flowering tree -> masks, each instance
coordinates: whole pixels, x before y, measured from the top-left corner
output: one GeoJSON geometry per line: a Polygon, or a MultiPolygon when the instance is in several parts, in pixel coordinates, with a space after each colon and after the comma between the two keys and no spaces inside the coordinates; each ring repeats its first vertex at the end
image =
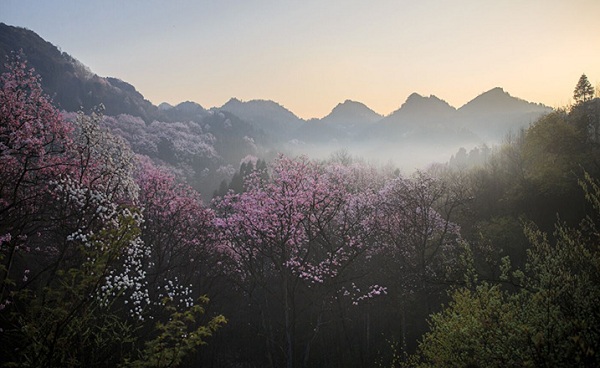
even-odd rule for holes
{"type": "MultiPolygon", "coordinates": [[[[151,253],[151,245],[143,243],[141,236],[143,216],[139,207],[138,188],[133,175],[135,158],[122,139],[99,127],[100,114],[80,115],[72,122],[65,121],[42,93],[38,77],[18,57],[1,78],[0,109],[0,334],[3,361],[18,365],[39,366],[91,365],[101,363],[116,365],[129,355],[135,361],[138,343],[148,340],[148,350],[142,355],[149,359],[158,354],[171,355],[174,362],[180,361],[182,353],[190,351],[223,322],[222,317],[213,319],[207,327],[181,321],[183,315],[176,308],[164,326],[164,333],[142,339],[134,331],[145,319],[147,306],[162,302],[149,299],[146,261],[151,253]],[[188,342],[181,344],[181,336],[191,332],[188,342]],[[169,343],[158,343],[163,340],[170,336],[169,343]],[[161,347],[160,351],[151,350],[157,346],[161,347]]],[[[203,312],[197,305],[186,310],[185,321],[192,321],[193,315],[203,312]]]]}
{"type": "MultiPolygon", "coordinates": [[[[178,284],[187,286],[181,291],[189,295],[188,285],[193,281],[197,283],[203,280],[202,276],[207,276],[213,271],[210,265],[214,257],[211,246],[213,212],[203,206],[200,195],[186,184],[177,182],[173,173],[167,168],[155,166],[148,157],[138,156],[139,165],[135,176],[140,188],[139,203],[142,208],[145,222],[142,228],[141,238],[151,251],[148,273],[149,282],[156,286],[152,292],[162,295],[173,295],[176,291],[173,283],[177,278],[178,284]]],[[[188,295],[187,302],[191,302],[188,295]]]]}
{"type": "MultiPolygon", "coordinates": [[[[2,153],[0,157],[2,190],[0,209],[2,220],[2,240],[0,249],[2,338],[5,346],[16,346],[6,358],[29,365],[53,365],[82,358],[74,356],[81,350],[64,351],[84,329],[96,324],[107,323],[108,314],[93,314],[94,308],[109,304],[113,295],[126,293],[132,302],[132,312],[140,314],[145,290],[140,260],[143,255],[142,245],[136,234],[141,219],[136,212],[118,203],[135,202],[136,188],[130,176],[131,163],[118,141],[96,129],[92,119],[81,117],[73,124],[65,122],[42,92],[38,79],[18,56],[3,76],[1,126],[2,153]]],[[[106,337],[91,328],[91,334],[100,340],[106,337]]],[[[90,346],[85,338],[80,340],[82,349],[90,346]]]]}
{"type": "Polygon", "coordinates": [[[0,273],[0,301],[6,300],[8,291],[7,280],[13,269],[19,249],[28,249],[27,238],[40,230],[39,214],[43,211],[44,191],[50,181],[72,170],[71,160],[64,153],[72,144],[70,137],[73,130],[72,126],[63,123],[58,112],[43,94],[38,80],[35,76],[33,70],[27,70],[25,62],[17,55],[14,62],[7,66],[10,70],[0,77],[0,149],[0,236],[3,240],[2,251],[4,258],[4,266],[0,273]]]}
{"type": "MultiPolygon", "coordinates": [[[[289,367],[302,355],[296,351],[300,345],[305,347],[303,359],[307,359],[312,337],[305,341],[297,341],[298,316],[301,310],[311,309],[307,304],[318,309],[326,306],[328,302],[345,290],[358,291],[351,285],[349,272],[352,265],[362,263],[364,267],[368,263],[367,252],[369,241],[372,236],[367,220],[375,209],[368,201],[367,195],[353,187],[350,172],[338,166],[320,165],[305,158],[293,159],[280,157],[272,166],[268,177],[256,171],[247,178],[245,191],[237,194],[231,193],[214,201],[218,214],[215,223],[220,232],[220,249],[229,259],[228,266],[243,291],[263,310],[272,310],[280,317],[284,339],[279,346],[285,353],[283,358],[289,367]]],[[[361,295],[354,294],[355,301],[384,292],[379,286],[373,286],[361,295]]],[[[315,321],[311,329],[317,334],[321,325],[322,312],[317,311],[315,321]]],[[[271,328],[267,327],[267,350],[271,341],[277,341],[271,328]]],[[[273,347],[268,358],[272,364],[276,364],[273,352],[277,350],[273,347]]]]}
{"type": "MultiPolygon", "coordinates": [[[[400,342],[403,346],[409,339],[409,334],[420,335],[420,331],[426,327],[412,324],[412,329],[408,329],[409,319],[422,320],[429,314],[432,302],[444,296],[446,285],[457,281],[460,274],[460,261],[461,243],[459,229],[450,219],[453,211],[458,204],[458,199],[448,197],[448,191],[442,182],[424,173],[416,173],[412,179],[397,178],[388,182],[379,192],[378,206],[380,210],[376,219],[377,237],[380,246],[378,254],[382,281],[390,290],[390,294],[395,298],[394,304],[400,311],[399,321],[400,342]]],[[[396,308],[393,313],[399,313],[396,308]]]]}

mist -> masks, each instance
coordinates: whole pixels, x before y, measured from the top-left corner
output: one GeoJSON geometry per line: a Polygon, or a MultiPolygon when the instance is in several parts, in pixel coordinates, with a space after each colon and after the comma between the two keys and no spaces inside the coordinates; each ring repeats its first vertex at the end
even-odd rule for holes
{"type": "MultiPolygon", "coordinates": [[[[131,84],[114,77],[103,77],[30,30],[0,24],[0,54],[6,53],[8,62],[0,67],[0,354],[8,366],[197,367],[279,367],[600,366],[599,346],[600,254],[600,97],[584,73],[576,84],[571,105],[556,110],[513,96],[498,86],[476,96],[462,106],[453,106],[440,96],[411,93],[384,117],[361,101],[339,101],[325,117],[305,120],[276,100],[232,98],[221,106],[205,107],[194,101],[153,104],[131,84]]],[[[249,84],[245,87],[262,95],[261,85],[249,84]]]]}

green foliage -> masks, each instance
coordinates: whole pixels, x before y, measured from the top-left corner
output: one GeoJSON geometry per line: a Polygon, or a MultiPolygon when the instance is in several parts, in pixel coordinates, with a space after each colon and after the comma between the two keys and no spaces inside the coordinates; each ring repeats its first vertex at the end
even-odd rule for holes
{"type": "Polygon", "coordinates": [[[548,195],[559,195],[574,188],[577,182],[576,178],[580,171],[580,165],[586,161],[586,152],[584,147],[585,139],[575,125],[570,122],[567,114],[563,111],[555,111],[542,118],[527,131],[523,152],[526,165],[528,169],[526,177],[540,193],[548,195]]]}
{"type": "MultiPolygon", "coordinates": [[[[510,271],[510,262],[505,258],[502,267],[506,289],[500,284],[482,283],[474,289],[463,288],[453,291],[451,303],[441,312],[431,316],[431,331],[424,336],[414,363],[419,366],[486,366],[490,367],[523,366],[600,366],[600,354],[596,350],[600,343],[600,311],[597,306],[600,299],[600,233],[596,222],[591,218],[585,218],[577,229],[558,223],[552,241],[532,224],[525,225],[525,233],[531,245],[524,270],[510,271]]],[[[581,183],[586,193],[586,197],[596,210],[596,215],[600,215],[600,186],[588,174],[581,183]]]]}
{"type": "Polygon", "coordinates": [[[520,365],[521,361],[522,349],[526,342],[522,321],[521,311],[517,303],[498,287],[484,283],[473,291],[465,288],[455,291],[448,307],[440,313],[433,315],[431,319],[432,332],[426,334],[420,346],[423,362],[422,366],[454,366],[459,367],[476,366],[499,367],[520,365]]]}
{"type": "Polygon", "coordinates": [[[9,310],[11,327],[4,331],[3,343],[14,346],[13,355],[4,357],[6,366],[52,367],[91,366],[103,364],[117,363],[114,359],[121,347],[132,343],[135,325],[127,320],[123,319],[110,309],[115,299],[110,300],[100,295],[100,288],[116,260],[139,233],[139,228],[132,217],[121,216],[117,222],[119,227],[102,229],[86,243],[71,243],[72,251],[70,257],[77,259],[79,263],[66,262],[54,263],[55,270],[41,283],[35,288],[22,288],[13,292],[14,308],[9,310]]]}
{"type": "MultiPolygon", "coordinates": [[[[470,171],[469,176],[473,201],[468,207],[472,214],[471,220],[466,219],[460,223],[464,235],[474,241],[478,237],[482,227],[487,227],[499,218],[510,218],[517,222],[523,217],[534,221],[545,231],[552,231],[557,213],[561,213],[562,218],[571,225],[576,224],[586,207],[576,180],[586,171],[595,176],[599,176],[600,140],[600,99],[595,99],[573,107],[571,110],[559,109],[540,118],[526,130],[514,135],[508,136],[505,144],[493,153],[485,166],[470,171]]],[[[492,233],[492,238],[508,240],[493,244],[497,247],[517,248],[507,241],[517,235],[496,236],[492,233]]]]}
{"type": "Polygon", "coordinates": [[[594,98],[594,99],[583,102],[572,107],[569,113],[570,119],[573,125],[575,125],[585,139],[587,144],[592,150],[592,154],[596,157],[598,157],[598,145],[600,142],[600,98],[594,98]]]}
{"type": "Polygon", "coordinates": [[[391,340],[386,340],[385,348],[383,351],[379,351],[379,355],[377,360],[374,365],[379,368],[392,366],[393,367],[400,367],[411,366],[406,363],[411,360],[406,351],[406,346],[396,339],[392,338],[391,340]]]}
{"type": "Polygon", "coordinates": [[[86,242],[72,245],[75,249],[70,256],[80,261],[79,263],[63,262],[56,265],[56,269],[39,288],[22,288],[12,293],[13,303],[4,311],[9,313],[10,328],[2,331],[3,351],[11,353],[2,357],[2,366],[13,367],[43,367],[116,366],[120,364],[124,367],[168,367],[179,366],[185,356],[191,353],[226,322],[224,317],[219,315],[204,323],[197,318],[204,313],[203,305],[208,304],[208,298],[201,296],[199,303],[182,310],[169,298],[163,300],[164,310],[168,316],[166,322],[157,322],[151,335],[157,335],[149,341],[139,333],[144,323],[138,318],[123,318],[124,308],[122,290],[113,290],[118,294],[104,293],[102,288],[107,277],[115,267],[117,261],[129,248],[141,231],[133,216],[122,216],[115,223],[120,226],[103,228],[86,242]],[[138,352],[138,346],[143,344],[144,348],[138,352]]]}
{"type": "Polygon", "coordinates": [[[216,316],[209,320],[206,325],[198,325],[197,318],[204,314],[204,309],[201,305],[208,303],[208,298],[200,297],[199,303],[182,312],[178,311],[174,305],[172,299],[166,297],[163,301],[166,311],[170,314],[170,318],[166,323],[158,322],[156,325],[156,330],[158,334],[155,338],[145,343],[145,349],[141,351],[138,359],[131,361],[127,361],[121,366],[131,368],[143,368],[150,367],[154,368],[179,366],[185,357],[190,353],[194,351],[196,347],[205,343],[205,339],[210,336],[220,327],[226,323],[226,319],[221,315],[216,316]]]}

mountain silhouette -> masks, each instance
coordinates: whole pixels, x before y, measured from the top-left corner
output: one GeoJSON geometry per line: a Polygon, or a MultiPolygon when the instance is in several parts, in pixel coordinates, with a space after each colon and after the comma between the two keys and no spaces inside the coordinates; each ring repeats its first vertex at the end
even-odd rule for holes
{"type": "Polygon", "coordinates": [[[180,121],[194,121],[199,122],[210,113],[196,102],[186,101],[172,107],[170,104],[161,103],[158,107],[160,120],[173,122],[180,121]]]}
{"type": "Polygon", "coordinates": [[[304,122],[290,111],[276,102],[268,100],[253,100],[245,102],[232,98],[217,110],[227,111],[250,123],[257,129],[259,129],[272,136],[278,138],[286,138],[304,122]]]}
{"type": "Polygon", "coordinates": [[[510,131],[515,131],[526,127],[544,114],[549,113],[552,109],[541,104],[532,103],[512,96],[499,87],[496,87],[481,94],[470,101],[457,110],[457,120],[462,128],[472,131],[486,141],[499,141],[510,131]]]}
{"type": "Polygon", "coordinates": [[[411,93],[401,107],[378,122],[368,134],[371,139],[380,139],[392,141],[411,139],[422,139],[433,138],[438,135],[447,135],[450,133],[454,133],[456,129],[455,122],[456,109],[443,100],[433,95],[425,97],[417,93],[411,93]]]}
{"type": "Polygon", "coordinates": [[[383,117],[362,103],[349,100],[347,100],[335,106],[329,114],[321,119],[311,119],[301,126],[295,134],[295,137],[303,141],[316,142],[321,142],[344,141],[356,137],[360,134],[372,124],[380,120],[383,117]]]}
{"type": "Polygon", "coordinates": [[[334,124],[347,126],[364,125],[370,124],[380,120],[383,117],[368,107],[364,103],[348,100],[347,100],[342,103],[339,103],[328,115],[321,119],[322,122],[330,124],[334,124]]]}
{"type": "Polygon", "coordinates": [[[157,116],[157,107],[148,101],[131,85],[117,78],[100,77],[92,72],[85,66],[74,58],[43,39],[34,32],[25,28],[10,26],[0,22],[0,73],[5,71],[5,62],[9,60],[12,53],[22,53],[30,66],[40,75],[44,92],[48,94],[59,108],[69,111],[89,111],[101,105],[105,108],[105,114],[109,115],[128,114],[141,117],[148,121],[157,116]]]}
{"type": "Polygon", "coordinates": [[[388,122],[414,122],[437,121],[450,117],[456,112],[455,108],[451,106],[445,101],[433,95],[426,97],[422,96],[417,93],[412,93],[402,105],[399,109],[390,114],[385,120],[388,122]]]}
{"type": "MultiPolygon", "coordinates": [[[[40,37],[33,31],[0,23],[0,56],[6,60],[14,52],[22,52],[29,63],[41,76],[43,88],[59,108],[69,111],[88,111],[102,104],[107,115],[127,114],[143,118],[147,123],[155,120],[171,122],[182,121],[200,122],[207,118],[214,119],[215,113],[224,111],[240,119],[236,126],[244,127],[248,134],[252,131],[262,137],[260,141],[281,144],[294,140],[309,143],[329,143],[377,142],[384,141],[396,145],[412,140],[437,144],[448,142],[453,143],[469,141],[500,141],[508,131],[523,128],[543,114],[552,110],[548,107],[511,96],[499,86],[481,94],[458,109],[432,94],[428,97],[415,93],[411,94],[399,108],[384,118],[360,102],[348,100],[335,106],[329,114],[321,119],[303,120],[278,103],[270,100],[251,100],[246,102],[233,98],[222,106],[206,109],[195,102],[187,101],[174,106],[165,103],[155,107],[132,85],[117,78],[99,76],[74,58],[40,37]]],[[[222,135],[234,133],[229,130],[222,130],[222,135]]],[[[6,70],[2,63],[0,71],[6,70]]]]}
{"type": "Polygon", "coordinates": [[[529,102],[512,96],[500,87],[496,87],[481,94],[458,109],[458,112],[462,115],[467,116],[504,113],[526,113],[544,111],[550,110],[548,107],[538,104],[529,102]]]}

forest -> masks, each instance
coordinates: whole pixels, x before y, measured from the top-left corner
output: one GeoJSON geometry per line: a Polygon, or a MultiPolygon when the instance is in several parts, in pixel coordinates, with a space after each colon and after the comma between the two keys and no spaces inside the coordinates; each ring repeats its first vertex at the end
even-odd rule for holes
{"type": "MultiPolygon", "coordinates": [[[[600,99],[584,74],[575,86],[573,105],[547,113],[526,128],[508,135],[502,145],[459,150],[450,161],[406,176],[394,167],[373,165],[342,151],[320,161],[303,156],[243,157],[239,169],[224,168],[232,178],[213,193],[199,193],[193,184],[214,153],[215,133],[190,122],[153,123],[148,126],[130,116],[104,116],[101,108],[89,113],[63,113],[42,90],[40,77],[17,55],[0,78],[0,365],[8,367],[299,367],[600,366],[600,228],[600,99]],[[184,132],[195,144],[182,146],[184,132]]],[[[215,125],[237,124],[235,119],[214,114],[215,125]]]]}

